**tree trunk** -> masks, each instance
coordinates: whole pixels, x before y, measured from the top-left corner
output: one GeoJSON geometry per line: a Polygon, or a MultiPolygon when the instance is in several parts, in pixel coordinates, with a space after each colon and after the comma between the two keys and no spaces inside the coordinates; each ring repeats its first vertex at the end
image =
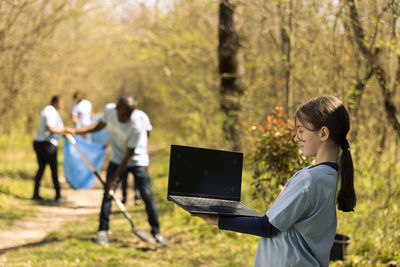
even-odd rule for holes
{"type": "MultiPolygon", "coordinates": [[[[384,98],[384,108],[387,119],[393,128],[398,138],[400,139],[400,123],[396,115],[397,111],[396,106],[393,101],[393,93],[397,88],[397,83],[391,88],[389,89],[387,73],[381,65],[378,59],[379,52],[380,52],[379,48],[369,48],[365,43],[365,32],[360,22],[358,11],[354,0],[345,0],[349,8],[349,15],[355,41],[364,58],[366,59],[367,68],[370,70],[362,81],[358,83],[360,87],[352,97],[353,97],[356,103],[360,101],[363,90],[367,81],[368,81],[372,74],[374,74],[381,88],[382,94],[384,98]]],[[[397,67],[396,76],[400,77],[400,58],[398,55],[398,61],[399,63],[397,67]]],[[[395,31],[392,38],[396,39],[395,31]]],[[[355,106],[359,107],[359,103],[355,106]]]]}
{"type": "Polygon", "coordinates": [[[221,0],[219,7],[219,45],[218,49],[219,63],[219,72],[221,81],[220,86],[220,94],[221,98],[220,103],[220,108],[224,115],[222,128],[223,126],[224,137],[227,142],[230,143],[233,150],[240,150],[241,146],[240,141],[240,128],[239,117],[241,109],[240,96],[243,95],[245,89],[243,58],[240,45],[240,39],[236,27],[234,17],[235,9],[235,5],[228,0],[221,0]]]}
{"type": "Polygon", "coordinates": [[[292,72],[293,64],[292,59],[293,61],[293,49],[295,40],[294,37],[294,24],[295,4],[295,0],[289,0],[288,28],[288,33],[283,27],[282,32],[282,40],[283,52],[286,57],[285,68],[285,73],[286,95],[286,113],[291,117],[293,106],[293,76],[292,72]]]}

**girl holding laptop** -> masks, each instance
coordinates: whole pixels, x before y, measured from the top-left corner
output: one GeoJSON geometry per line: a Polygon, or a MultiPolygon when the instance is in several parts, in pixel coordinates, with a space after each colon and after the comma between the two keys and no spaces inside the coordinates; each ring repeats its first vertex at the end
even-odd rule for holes
{"type": "Polygon", "coordinates": [[[346,212],[353,211],[356,204],[356,196],[354,188],[354,169],[349,144],[346,137],[350,127],[348,112],[341,101],[333,96],[323,96],[311,100],[300,106],[295,115],[296,133],[294,140],[299,146],[304,156],[315,158],[315,165],[304,168],[291,177],[273,204],[263,217],[239,217],[211,216],[199,214],[191,214],[199,217],[223,230],[228,230],[260,236],[259,242],[253,266],[329,266],[330,251],[333,244],[337,226],[336,209],[336,201],[340,210],[346,212]],[[339,192],[336,199],[336,192],[339,176],[341,180],[339,192]]]}

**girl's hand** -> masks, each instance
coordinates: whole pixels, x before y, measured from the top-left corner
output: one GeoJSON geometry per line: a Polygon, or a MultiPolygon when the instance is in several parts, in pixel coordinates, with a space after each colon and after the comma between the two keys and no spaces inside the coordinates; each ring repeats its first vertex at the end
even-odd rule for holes
{"type": "Polygon", "coordinates": [[[213,215],[203,214],[195,213],[191,213],[190,212],[191,216],[196,216],[202,219],[208,223],[214,225],[218,226],[219,219],[219,215],[213,215]]]}

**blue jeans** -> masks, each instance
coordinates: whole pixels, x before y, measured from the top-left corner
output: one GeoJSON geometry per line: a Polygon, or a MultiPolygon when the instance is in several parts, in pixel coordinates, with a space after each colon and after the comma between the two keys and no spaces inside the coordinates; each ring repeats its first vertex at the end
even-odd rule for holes
{"type": "MultiPolygon", "coordinates": [[[[132,167],[128,167],[124,174],[122,175],[121,179],[124,179],[130,171],[133,175],[135,180],[135,184],[140,192],[142,198],[145,205],[149,223],[151,227],[151,231],[152,235],[160,233],[159,226],[158,213],[152,193],[151,188],[151,183],[149,174],[147,166],[136,166],[132,167]]],[[[111,208],[112,198],[110,195],[104,193],[100,215],[100,221],[99,230],[109,230],[109,216],[111,212],[111,208]]],[[[119,165],[115,163],[110,162],[107,169],[107,181],[112,178],[119,165]]]]}

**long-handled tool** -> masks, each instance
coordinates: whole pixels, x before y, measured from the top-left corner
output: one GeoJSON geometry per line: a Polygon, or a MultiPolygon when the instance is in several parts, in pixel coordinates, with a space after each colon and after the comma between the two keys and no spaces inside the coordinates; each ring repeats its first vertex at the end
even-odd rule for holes
{"type": "MultiPolygon", "coordinates": [[[[144,231],[139,229],[135,228],[132,218],[121,201],[118,198],[115,194],[114,190],[110,190],[109,193],[114,200],[117,204],[117,205],[131,224],[132,232],[142,240],[149,243],[153,244],[157,244],[155,240],[151,235],[144,231]]],[[[81,156],[90,169],[96,176],[104,186],[106,184],[103,180],[100,175],[90,162],[81,151],[77,145],[76,142],[75,138],[70,134],[66,134],[65,136],[68,141],[72,144],[74,145],[74,146],[81,156]]]]}

